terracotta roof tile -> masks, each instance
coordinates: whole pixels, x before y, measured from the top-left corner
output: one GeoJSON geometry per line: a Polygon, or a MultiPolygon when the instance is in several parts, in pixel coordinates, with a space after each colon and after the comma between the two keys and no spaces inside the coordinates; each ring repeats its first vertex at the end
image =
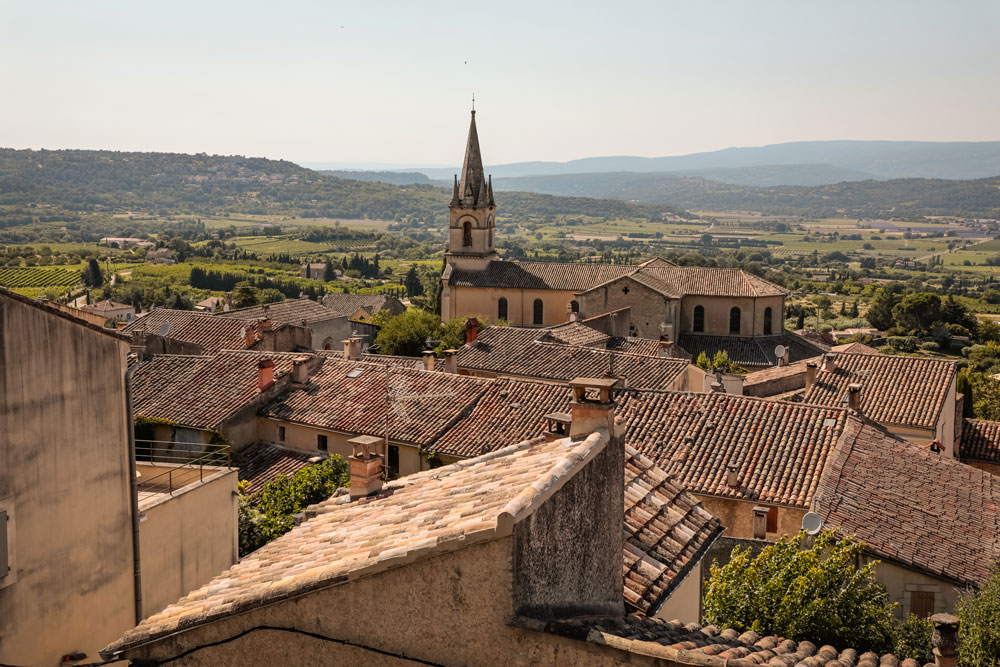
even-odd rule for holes
{"type": "Polygon", "coordinates": [[[726,268],[683,266],[648,266],[639,268],[636,272],[630,275],[632,279],[670,298],[679,298],[686,296],[761,297],[768,296],[783,296],[788,294],[787,290],[743,270],[736,268],[726,268]]]}
{"type": "Polygon", "coordinates": [[[216,429],[230,416],[257,400],[261,393],[257,387],[258,364],[263,358],[274,361],[274,379],[278,380],[291,371],[293,359],[303,355],[292,353],[237,351],[223,351],[210,355],[156,355],[151,359],[140,363],[132,378],[134,413],[138,416],[167,419],[189,427],[207,429],[216,429]]]}
{"type": "Polygon", "coordinates": [[[827,458],[841,434],[847,417],[845,409],[781,402],[717,393],[706,394],[675,392],[630,392],[615,412],[626,421],[626,443],[646,455],[693,493],[716,495],[806,508],[811,501],[827,458]],[[738,487],[727,485],[727,466],[730,462],[738,465],[738,487]]]}
{"type": "Polygon", "coordinates": [[[720,336],[690,333],[683,333],[678,336],[678,344],[695,358],[703,351],[711,358],[720,350],[726,350],[731,361],[745,367],[775,366],[778,362],[773,352],[778,344],[788,347],[790,361],[794,362],[815,357],[823,353],[822,349],[811,342],[791,332],[771,336],[720,336]]]}
{"type": "Polygon", "coordinates": [[[168,323],[167,337],[200,345],[205,352],[214,352],[224,349],[244,349],[246,345],[246,328],[258,326],[256,321],[238,319],[220,318],[205,312],[173,310],[164,308],[157,308],[137,319],[122,329],[123,334],[146,333],[160,335],[164,323],[168,323]]]}
{"type": "Polygon", "coordinates": [[[648,458],[627,445],[625,466],[624,515],[625,529],[624,560],[625,598],[630,607],[652,614],[698,563],[706,550],[723,529],[719,520],[703,509],[698,500],[648,458]]]}
{"type": "Polygon", "coordinates": [[[239,481],[245,481],[249,483],[248,493],[255,493],[261,490],[265,484],[276,479],[281,475],[289,476],[315,462],[319,461],[321,457],[298,451],[290,450],[280,446],[261,442],[252,445],[238,452],[239,481]]]}
{"type": "Polygon", "coordinates": [[[529,516],[551,494],[603,449],[608,440],[595,434],[582,441],[559,440],[549,443],[533,440],[435,470],[418,473],[390,483],[377,495],[350,503],[349,496],[338,496],[310,508],[316,515],[255,552],[202,587],[145,620],[106,650],[114,651],[260,605],[263,600],[274,601],[326,585],[330,585],[433,555],[441,543],[462,537],[467,545],[509,534],[515,523],[529,516]]]}
{"type": "Polygon", "coordinates": [[[960,445],[960,459],[967,460],[1000,464],[1000,422],[974,419],[964,419],[960,445]]]}
{"type": "Polygon", "coordinates": [[[386,416],[386,382],[397,399],[389,415],[390,440],[421,445],[426,445],[453,423],[487,391],[491,380],[438,372],[419,371],[402,365],[343,360],[329,354],[321,368],[315,371],[304,388],[293,388],[262,409],[262,414],[272,418],[351,434],[384,435],[386,416]]]}
{"type": "Polygon", "coordinates": [[[671,389],[690,365],[686,360],[649,355],[538,341],[540,330],[512,327],[490,327],[480,331],[477,344],[463,346],[458,350],[457,361],[459,368],[521,377],[565,381],[578,377],[596,377],[613,370],[616,376],[624,377],[629,387],[644,389],[671,389]]]}
{"type": "Polygon", "coordinates": [[[393,297],[382,294],[353,294],[331,293],[323,296],[321,300],[322,305],[342,316],[352,316],[359,308],[364,308],[373,314],[384,309],[388,309],[393,305],[400,303],[393,297]]]}
{"type": "Polygon", "coordinates": [[[853,648],[837,649],[831,646],[820,646],[808,641],[799,642],[776,636],[762,636],[753,630],[741,633],[733,629],[723,629],[675,620],[665,621],[636,614],[620,617],[594,617],[544,623],[530,619],[514,619],[513,624],[585,641],[640,655],[643,662],[658,658],[665,664],[690,664],[735,667],[757,667],[764,665],[787,667],[907,667],[918,667],[919,663],[911,659],[901,661],[891,654],[860,653],[853,648]]]}
{"type": "Polygon", "coordinates": [[[448,283],[453,286],[528,289],[545,289],[582,291],[635,271],[638,267],[626,265],[493,261],[483,271],[461,270],[453,270],[448,283]]]}
{"type": "Polygon", "coordinates": [[[879,423],[914,426],[921,428],[935,428],[951,388],[955,384],[956,368],[954,362],[946,360],[918,357],[845,353],[836,356],[836,368],[832,373],[819,369],[816,384],[804,394],[804,402],[825,405],[846,405],[848,386],[853,383],[862,384],[861,411],[867,418],[879,423]]]}
{"type": "Polygon", "coordinates": [[[846,427],[844,440],[832,454],[813,502],[813,508],[828,526],[859,538],[875,555],[964,584],[979,584],[989,577],[992,565],[1000,556],[1000,477],[897,438],[880,427],[853,418],[846,427]]]}
{"type": "Polygon", "coordinates": [[[323,305],[306,297],[233,310],[214,314],[214,317],[226,319],[232,318],[257,321],[263,319],[269,319],[273,322],[301,325],[304,321],[305,323],[331,320],[341,316],[323,305]]]}

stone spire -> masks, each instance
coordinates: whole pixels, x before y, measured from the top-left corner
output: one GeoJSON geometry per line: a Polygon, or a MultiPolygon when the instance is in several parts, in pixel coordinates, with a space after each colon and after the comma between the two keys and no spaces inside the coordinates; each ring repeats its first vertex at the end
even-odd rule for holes
{"type": "Polygon", "coordinates": [[[475,113],[473,109],[470,125],[469,133],[459,186],[459,196],[462,203],[468,206],[486,206],[489,198],[487,194],[487,185],[481,155],[475,119],[475,113]]]}

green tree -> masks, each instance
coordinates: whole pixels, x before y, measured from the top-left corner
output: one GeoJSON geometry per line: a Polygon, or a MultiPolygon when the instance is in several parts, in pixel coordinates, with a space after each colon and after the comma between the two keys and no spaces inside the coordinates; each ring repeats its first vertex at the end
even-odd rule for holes
{"type": "Polygon", "coordinates": [[[404,277],[404,285],[409,297],[421,296],[424,292],[424,288],[416,269],[416,265],[412,265],[404,277]]]}
{"type": "Polygon", "coordinates": [[[384,354],[411,356],[419,356],[427,347],[426,340],[439,341],[442,336],[442,327],[439,317],[432,313],[419,309],[411,308],[405,312],[386,321],[382,324],[375,341],[379,353],[384,354]]]}
{"type": "Polygon", "coordinates": [[[929,331],[934,323],[941,320],[942,312],[942,303],[939,296],[933,293],[921,292],[923,293],[908,294],[897,304],[892,308],[892,315],[897,325],[906,329],[924,333],[929,331]]]}
{"type": "Polygon", "coordinates": [[[974,418],[974,411],[972,391],[972,383],[967,372],[963,370],[958,373],[956,381],[956,389],[957,393],[963,394],[963,418],[974,418]]]}
{"type": "Polygon", "coordinates": [[[1000,565],[995,564],[992,575],[979,589],[970,591],[960,596],[957,603],[958,616],[961,622],[959,629],[960,652],[959,659],[961,667],[1000,667],[1000,565]]]}
{"type": "Polygon", "coordinates": [[[805,314],[804,310],[800,309],[798,315],[796,323],[796,330],[803,330],[805,327],[805,314]]]}
{"type": "Polygon", "coordinates": [[[863,545],[847,539],[837,540],[831,530],[816,536],[812,547],[803,548],[804,532],[766,547],[754,558],[749,549],[734,548],[730,562],[724,566],[713,563],[707,592],[704,599],[704,618],[706,623],[726,627],[839,646],[851,645],[861,651],[884,651],[892,647],[892,609],[885,589],[874,577],[875,560],[859,568],[853,565],[862,554],[863,545]]]}
{"type": "Polygon", "coordinates": [[[92,287],[100,287],[104,281],[102,272],[99,263],[94,257],[88,260],[87,266],[82,273],[83,273],[83,279],[85,284],[92,287]]]}
{"type": "Polygon", "coordinates": [[[896,324],[893,316],[893,309],[899,301],[898,295],[883,287],[881,287],[876,290],[868,310],[865,316],[871,326],[883,331],[893,327],[896,324]]]}
{"type": "Polygon", "coordinates": [[[329,282],[334,280],[336,276],[335,275],[334,268],[332,264],[328,259],[325,263],[324,274],[323,278],[325,282],[329,282]]]}
{"type": "Polygon", "coordinates": [[[893,631],[893,654],[903,659],[908,658],[914,658],[921,664],[933,663],[934,659],[931,639],[933,632],[933,624],[927,619],[918,617],[911,613],[905,620],[895,623],[893,631]]]}
{"type": "Polygon", "coordinates": [[[234,293],[234,304],[235,308],[244,308],[258,305],[260,302],[258,291],[256,288],[250,285],[243,284],[237,287],[234,293]]]}

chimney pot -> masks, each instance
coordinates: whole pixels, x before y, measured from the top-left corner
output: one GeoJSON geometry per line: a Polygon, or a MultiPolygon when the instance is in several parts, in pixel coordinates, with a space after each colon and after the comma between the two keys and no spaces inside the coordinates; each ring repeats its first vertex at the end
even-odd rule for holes
{"type": "Polygon", "coordinates": [[[857,383],[853,383],[848,386],[848,407],[853,410],[860,410],[862,385],[857,383]]]}
{"type": "Polygon", "coordinates": [[[817,362],[811,361],[806,363],[805,380],[805,387],[808,392],[815,384],[818,370],[817,362]]]}
{"type": "Polygon", "coordinates": [[[344,348],[344,360],[357,361],[361,359],[361,337],[352,337],[343,341],[344,348]]]}
{"type": "Polygon", "coordinates": [[[479,324],[476,318],[472,317],[467,319],[466,326],[466,344],[472,344],[477,342],[478,338],[478,332],[479,324]]]}
{"type": "Polygon", "coordinates": [[[735,488],[739,486],[738,473],[739,467],[736,463],[727,464],[727,486],[735,488]]]}
{"type": "Polygon", "coordinates": [[[572,394],[569,436],[574,439],[583,438],[598,430],[605,429],[611,435],[615,435],[614,404],[612,393],[619,383],[618,378],[589,378],[579,377],[569,382],[572,394]],[[588,391],[595,392],[599,395],[596,400],[587,397],[588,391]]]}
{"type": "Polygon", "coordinates": [[[223,312],[228,312],[234,309],[233,301],[233,297],[232,292],[224,292],[224,301],[223,312]]]}
{"type": "Polygon", "coordinates": [[[933,653],[936,667],[956,667],[959,641],[958,634],[960,619],[954,615],[941,613],[930,616],[930,620],[934,627],[932,638],[933,653]]]}
{"type": "Polygon", "coordinates": [[[445,359],[445,372],[453,374],[458,374],[457,363],[457,350],[450,349],[444,351],[445,359]]]}
{"type": "Polygon", "coordinates": [[[423,363],[423,367],[425,371],[435,371],[435,356],[433,351],[427,350],[422,353],[423,363]]]}
{"type": "Polygon", "coordinates": [[[350,486],[349,491],[351,499],[355,500],[376,493],[382,489],[382,480],[384,439],[376,436],[360,436],[347,441],[352,447],[352,454],[349,459],[350,477],[350,486]]]}
{"type": "Polygon", "coordinates": [[[293,359],[292,382],[296,384],[303,385],[308,383],[309,377],[308,357],[298,357],[293,359]]]}
{"type": "Polygon", "coordinates": [[[832,372],[836,370],[836,354],[831,352],[824,355],[824,363],[823,370],[826,372],[832,372]]]}
{"type": "Polygon", "coordinates": [[[725,393],[723,384],[717,380],[710,385],[712,393],[725,393]]]}
{"type": "Polygon", "coordinates": [[[258,362],[258,371],[257,386],[259,391],[263,391],[271,387],[275,383],[273,378],[275,362],[270,359],[263,359],[258,362]]]}
{"type": "Polygon", "coordinates": [[[570,427],[572,420],[571,414],[560,412],[552,412],[543,416],[546,421],[547,428],[544,434],[546,442],[550,442],[568,437],[570,433],[570,427]]]}

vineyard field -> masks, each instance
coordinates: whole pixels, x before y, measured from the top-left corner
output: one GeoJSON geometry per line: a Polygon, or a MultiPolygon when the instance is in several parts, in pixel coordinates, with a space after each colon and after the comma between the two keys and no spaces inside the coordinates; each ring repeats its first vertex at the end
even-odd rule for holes
{"type": "Polygon", "coordinates": [[[81,282],[81,272],[72,270],[28,267],[26,268],[0,268],[0,285],[11,288],[34,287],[68,287],[81,282]]]}

